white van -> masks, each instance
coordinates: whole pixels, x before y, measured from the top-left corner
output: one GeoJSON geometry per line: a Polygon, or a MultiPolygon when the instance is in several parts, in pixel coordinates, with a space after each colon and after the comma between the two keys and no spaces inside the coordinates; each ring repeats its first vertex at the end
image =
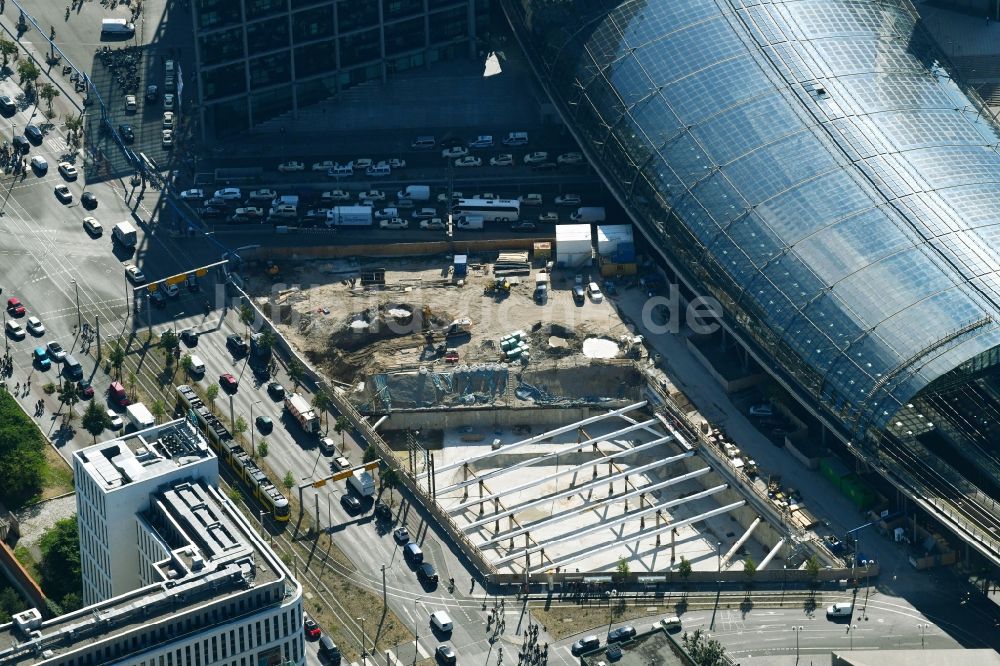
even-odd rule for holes
{"type": "Polygon", "coordinates": [[[133,35],[135,31],[134,24],[122,18],[107,18],[102,20],[102,34],[112,35],[129,36],[133,35]]]}
{"type": "Polygon", "coordinates": [[[426,149],[433,148],[436,144],[436,140],[434,136],[425,135],[416,137],[414,141],[411,144],[411,148],[418,149],[426,149]]]}
{"type": "Polygon", "coordinates": [[[366,170],[366,175],[372,177],[382,177],[391,175],[391,168],[386,162],[379,162],[379,163],[368,167],[366,170]]]}
{"type": "Polygon", "coordinates": [[[374,216],[376,220],[383,220],[395,218],[400,217],[399,210],[395,207],[389,207],[381,209],[375,211],[374,216]]]}
{"type": "Polygon", "coordinates": [[[445,611],[436,611],[431,614],[430,619],[431,625],[439,631],[442,632],[451,632],[453,628],[453,623],[449,614],[445,611]]]}
{"type": "Polygon", "coordinates": [[[522,146],[528,143],[528,132],[510,132],[503,141],[503,144],[509,146],[522,146]]]}
{"type": "Polygon", "coordinates": [[[191,374],[200,376],[204,374],[206,370],[204,362],[200,357],[196,355],[191,355],[191,374]]]}
{"type": "Polygon", "coordinates": [[[669,631],[673,631],[678,630],[682,628],[682,624],[680,618],[677,616],[669,616],[662,619],[660,624],[665,630],[669,631]]]}
{"type": "Polygon", "coordinates": [[[853,614],[853,604],[850,602],[838,602],[827,607],[826,611],[826,615],[828,618],[849,617],[853,614]]]}

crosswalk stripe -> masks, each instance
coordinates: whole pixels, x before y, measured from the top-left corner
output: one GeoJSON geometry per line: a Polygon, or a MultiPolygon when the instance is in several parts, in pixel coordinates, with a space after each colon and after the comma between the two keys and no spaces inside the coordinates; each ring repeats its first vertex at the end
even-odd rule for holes
{"type": "Polygon", "coordinates": [[[416,649],[421,658],[425,659],[431,656],[423,647],[419,642],[420,641],[415,641],[416,645],[416,649]]]}

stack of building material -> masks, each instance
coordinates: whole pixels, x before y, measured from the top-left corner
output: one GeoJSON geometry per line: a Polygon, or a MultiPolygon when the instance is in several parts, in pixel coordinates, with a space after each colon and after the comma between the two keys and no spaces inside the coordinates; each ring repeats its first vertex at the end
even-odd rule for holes
{"type": "Polygon", "coordinates": [[[529,253],[526,251],[521,252],[501,252],[493,268],[493,272],[495,276],[502,277],[520,275],[530,275],[529,253]]]}

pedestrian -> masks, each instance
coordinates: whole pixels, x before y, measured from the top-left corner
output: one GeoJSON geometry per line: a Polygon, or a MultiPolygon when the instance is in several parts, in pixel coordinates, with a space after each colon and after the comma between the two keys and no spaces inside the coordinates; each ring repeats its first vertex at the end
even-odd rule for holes
{"type": "Polygon", "coordinates": [[[471,585],[470,592],[473,591],[474,591],[476,583],[475,579],[473,577],[471,580],[471,585]]]}

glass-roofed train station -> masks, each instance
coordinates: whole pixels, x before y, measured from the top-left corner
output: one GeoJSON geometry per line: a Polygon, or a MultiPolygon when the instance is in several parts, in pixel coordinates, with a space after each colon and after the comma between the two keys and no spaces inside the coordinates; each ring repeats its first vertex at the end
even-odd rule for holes
{"type": "Polygon", "coordinates": [[[693,292],[712,295],[723,305],[725,326],[775,378],[838,437],[918,505],[996,565],[1000,559],[1000,337],[1000,127],[980,99],[956,79],[908,0],[502,0],[502,5],[545,90],[611,191],[676,278],[693,292]],[[959,469],[976,468],[975,478],[959,469]]]}

